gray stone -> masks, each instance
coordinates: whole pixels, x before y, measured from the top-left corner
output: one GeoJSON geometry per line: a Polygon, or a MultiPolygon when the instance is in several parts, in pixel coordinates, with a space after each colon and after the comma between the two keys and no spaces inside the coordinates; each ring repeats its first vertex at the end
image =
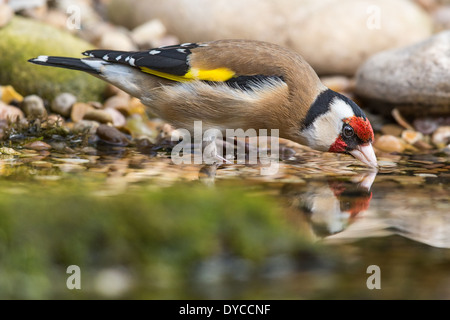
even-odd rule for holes
{"type": "Polygon", "coordinates": [[[77,99],[73,94],[69,93],[62,93],[58,95],[57,95],[53,101],[52,100],[51,109],[52,111],[65,117],[69,117],[70,115],[72,106],[77,102],[77,99]]]}
{"type": "Polygon", "coordinates": [[[431,35],[433,28],[431,19],[427,13],[411,1],[403,0],[276,0],[159,0],[113,0],[108,3],[109,18],[113,21],[124,25],[131,29],[152,19],[159,18],[166,27],[168,32],[178,37],[181,42],[193,42],[229,38],[238,38],[268,41],[288,47],[302,54],[319,74],[340,74],[353,75],[361,63],[373,54],[387,49],[404,46],[421,40],[431,35]]]}
{"type": "Polygon", "coordinates": [[[47,111],[45,108],[43,100],[39,96],[35,95],[31,95],[26,97],[25,97],[22,103],[22,108],[26,116],[32,118],[43,118],[47,116],[47,111]]]}
{"type": "Polygon", "coordinates": [[[86,73],[72,70],[35,65],[28,62],[29,59],[42,55],[67,56],[76,56],[86,50],[93,49],[92,45],[75,37],[69,33],[59,29],[31,19],[15,16],[9,24],[0,29],[0,83],[11,85],[24,96],[33,94],[37,94],[45,100],[52,101],[56,95],[62,92],[70,92],[76,95],[80,101],[100,101],[106,87],[106,83],[86,73]]]}
{"type": "Polygon", "coordinates": [[[431,108],[422,108],[422,113],[432,112],[431,105],[434,113],[440,111],[448,114],[450,110],[450,31],[444,31],[422,42],[404,48],[386,51],[375,55],[366,61],[358,71],[356,79],[356,93],[362,98],[384,102],[393,105],[429,106],[431,108]]]}

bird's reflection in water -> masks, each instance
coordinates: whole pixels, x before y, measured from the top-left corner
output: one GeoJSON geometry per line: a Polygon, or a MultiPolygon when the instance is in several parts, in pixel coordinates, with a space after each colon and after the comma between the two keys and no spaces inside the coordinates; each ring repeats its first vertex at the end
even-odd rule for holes
{"type": "MultiPolygon", "coordinates": [[[[361,174],[355,176],[350,179],[347,177],[332,177],[307,180],[306,184],[289,183],[282,186],[280,191],[281,199],[284,204],[288,209],[290,219],[299,224],[303,230],[300,232],[305,232],[303,226],[307,228],[306,232],[316,240],[341,232],[359,217],[357,216],[362,212],[366,211],[369,207],[372,196],[371,188],[377,173],[372,171],[361,174]]],[[[199,179],[206,185],[211,186],[215,184],[217,165],[206,165],[201,168],[199,172],[199,179]]]]}
{"type": "Polygon", "coordinates": [[[356,219],[361,212],[366,211],[369,207],[372,196],[371,187],[376,176],[376,172],[372,172],[359,175],[350,180],[342,180],[338,178],[328,178],[326,181],[322,180],[309,180],[306,185],[297,185],[289,184],[284,186],[281,191],[282,195],[287,201],[290,208],[297,217],[304,220],[312,236],[318,238],[323,238],[330,235],[338,233],[344,230],[356,219]]]}

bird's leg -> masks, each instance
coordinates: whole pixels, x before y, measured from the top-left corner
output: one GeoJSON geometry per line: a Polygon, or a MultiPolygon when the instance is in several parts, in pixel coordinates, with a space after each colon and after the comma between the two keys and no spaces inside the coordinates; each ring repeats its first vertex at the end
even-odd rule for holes
{"type": "Polygon", "coordinates": [[[203,138],[202,143],[203,159],[206,164],[220,163],[224,163],[231,164],[231,162],[226,159],[222,156],[223,152],[220,155],[218,151],[218,145],[223,151],[223,141],[217,138],[215,134],[211,134],[205,133],[205,136],[203,138]]]}

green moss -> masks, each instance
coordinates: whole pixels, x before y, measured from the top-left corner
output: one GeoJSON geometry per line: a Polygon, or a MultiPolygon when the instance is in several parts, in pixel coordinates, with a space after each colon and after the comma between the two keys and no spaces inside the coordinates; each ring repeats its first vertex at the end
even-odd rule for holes
{"type": "Polygon", "coordinates": [[[282,213],[274,202],[259,196],[246,196],[237,188],[208,188],[195,185],[185,185],[150,191],[142,187],[136,188],[118,196],[95,196],[95,186],[78,181],[74,184],[27,183],[26,188],[19,182],[14,182],[14,187],[6,186],[5,180],[0,189],[12,191],[0,195],[0,255],[9,258],[0,260],[0,298],[41,298],[68,297],[75,298],[74,293],[66,288],[65,283],[68,276],[65,272],[69,265],[79,265],[83,275],[83,297],[100,297],[93,285],[99,272],[105,268],[122,267],[129,271],[136,281],[136,293],[128,293],[127,297],[139,297],[158,298],[161,287],[188,292],[197,268],[202,261],[225,254],[244,260],[256,267],[273,255],[297,253],[305,244],[284,221],[282,213]]]}
{"type": "Polygon", "coordinates": [[[62,30],[35,21],[20,17],[14,17],[10,24],[0,29],[0,85],[11,85],[22,95],[36,94],[50,101],[58,94],[64,92],[74,93],[80,101],[101,101],[106,84],[102,81],[84,73],[72,70],[34,65],[28,62],[29,59],[42,55],[81,57],[81,52],[94,48],[90,44],[62,30]]]}

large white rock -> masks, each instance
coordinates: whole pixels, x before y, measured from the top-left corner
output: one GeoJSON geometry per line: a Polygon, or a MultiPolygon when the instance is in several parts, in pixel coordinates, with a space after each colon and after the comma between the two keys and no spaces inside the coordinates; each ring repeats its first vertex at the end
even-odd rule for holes
{"type": "MultiPolygon", "coordinates": [[[[403,48],[384,51],[373,56],[364,63],[358,71],[356,82],[356,92],[359,96],[370,99],[387,102],[393,104],[432,106],[435,114],[439,107],[442,113],[450,112],[450,30],[444,31],[414,45],[403,48]]],[[[431,112],[431,108],[423,108],[423,113],[431,112]]]]}
{"type": "Polygon", "coordinates": [[[255,39],[273,42],[289,47],[302,54],[319,74],[354,74],[361,63],[373,54],[386,49],[404,46],[428,37],[432,32],[432,22],[428,15],[413,2],[405,0],[232,0],[125,0],[111,0],[108,9],[110,19],[131,29],[149,20],[159,18],[167,28],[168,32],[175,35],[183,42],[191,42],[230,38],[240,38],[255,39]]]}

